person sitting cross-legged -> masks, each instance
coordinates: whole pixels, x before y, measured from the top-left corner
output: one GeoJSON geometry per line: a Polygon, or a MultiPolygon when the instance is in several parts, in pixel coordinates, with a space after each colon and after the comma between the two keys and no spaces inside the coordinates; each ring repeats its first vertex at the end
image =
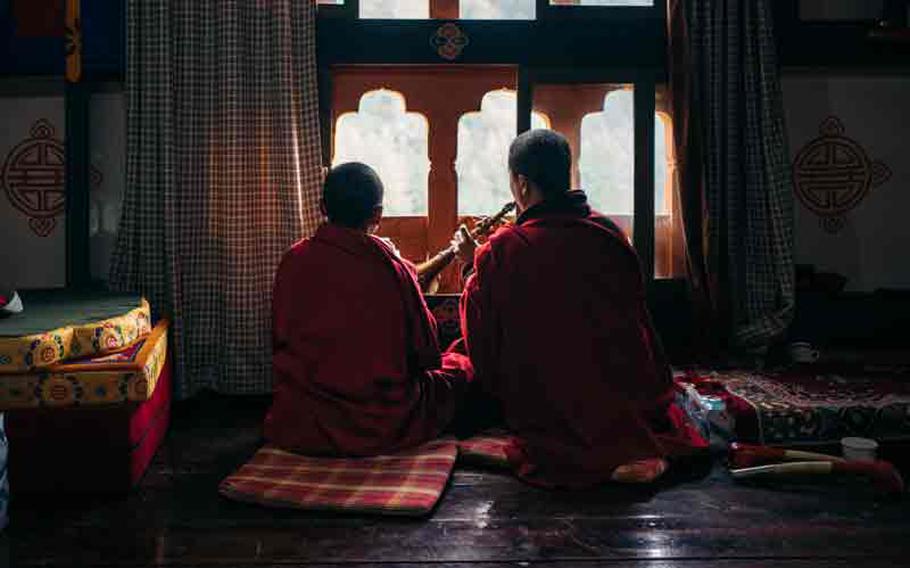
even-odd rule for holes
{"type": "Polygon", "coordinates": [[[297,242],[283,257],[275,279],[273,303],[273,349],[274,399],[263,426],[267,442],[287,450],[313,455],[364,456],[393,452],[415,446],[440,435],[448,427],[472,374],[467,356],[440,352],[434,320],[419,289],[413,265],[400,257],[386,241],[371,234],[382,218],[383,185],[376,173],[363,163],[348,163],[333,168],[325,178],[322,207],[329,220],[318,228],[314,236],[297,242]]]}
{"type": "MultiPolygon", "coordinates": [[[[519,441],[510,458],[520,477],[537,485],[577,487],[608,481],[652,481],[666,470],[668,457],[704,449],[707,444],[675,404],[671,374],[648,311],[639,259],[623,233],[607,218],[592,210],[583,191],[570,191],[571,154],[567,141],[555,131],[533,130],[516,138],[509,151],[510,188],[519,213],[515,224],[499,229],[478,249],[464,229],[455,235],[460,257],[472,268],[461,299],[461,321],[466,348],[476,372],[475,387],[500,410],[505,425],[519,441]]],[[[477,407],[464,409],[468,416],[482,411],[477,407]]]]}

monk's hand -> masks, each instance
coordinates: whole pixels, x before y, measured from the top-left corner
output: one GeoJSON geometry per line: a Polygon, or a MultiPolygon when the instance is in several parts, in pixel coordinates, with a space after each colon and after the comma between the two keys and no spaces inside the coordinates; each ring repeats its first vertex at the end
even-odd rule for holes
{"type": "Polygon", "coordinates": [[[398,257],[401,258],[401,254],[399,250],[391,239],[384,237],[377,237],[391,248],[392,252],[398,257]]]}
{"type": "Polygon", "coordinates": [[[474,254],[477,244],[465,226],[461,225],[453,237],[451,244],[455,250],[457,259],[464,263],[469,263],[473,262],[474,254]]]}

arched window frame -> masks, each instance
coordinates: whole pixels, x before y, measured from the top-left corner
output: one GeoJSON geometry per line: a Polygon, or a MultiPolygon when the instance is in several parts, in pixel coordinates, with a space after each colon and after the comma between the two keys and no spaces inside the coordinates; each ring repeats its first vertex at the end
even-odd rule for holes
{"type": "MultiPolygon", "coordinates": [[[[647,283],[654,281],[655,237],[653,150],[656,84],[665,80],[665,10],[660,0],[650,7],[598,7],[551,5],[549,0],[537,0],[535,20],[457,20],[458,0],[430,0],[431,20],[362,20],[357,17],[359,1],[346,0],[343,6],[321,6],[317,31],[321,103],[326,164],[332,139],[334,84],[339,69],[372,66],[411,68],[429,65],[436,69],[506,65],[515,71],[518,100],[517,132],[530,128],[534,85],[549,83],[631,83],[635,90],[635,197],[634,244],[640,256],[647,283]],[[454,24],[466,40],[454,58],[445,58],[433,39],[444,26],[454,24]]],[[[430,223],[427,239],[429,250],[445,247],[458,220],[454,185],[449,184],[453,196],[433,195],[440,186],[432,177],[450,168],[431,157],[430,208],[448,219],[445,223],[430,223]]],[[[430,113],[431,139],[434,120],[430,113]]]]}

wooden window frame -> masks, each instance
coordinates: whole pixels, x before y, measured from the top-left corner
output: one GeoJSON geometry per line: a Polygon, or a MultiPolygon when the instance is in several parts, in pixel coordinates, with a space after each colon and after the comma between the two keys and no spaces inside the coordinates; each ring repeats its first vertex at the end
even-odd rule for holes
{"type": "MultiPolygon", "coordinates": [[[[448,246],[459,221],[457,202],[457,174],[455,167],[458,152],[457,136],[460,119],[465,113],[479,110],[484,94],[502,88],[515,89],[516,69],[508,66],[453,66],[336,66],[332,68],[331,111],[327,127],[332,131],[330,142],[334,147],[334,130],[341,116],[358,110],[361,96],[384,88],[402,95],[408,113],[416,113],[428,118],[428,157],[430,164],[428,184],[428,215],[424,217],[397,216],[383,219],[379,234],[393,239],[405,256],[416,262],[426,260],[416,253],[420,250],[431,255],[448,246]],[[440,97],[438,92],[446,92],[446,97],[440,97]]],[[[449,268],[442,277],[442,289],[457,290],[460,286],[457,272],[449,268]]]]}
{"type": "MultiPolygon", "coordinates": [[[[320,5],[317,27],[318,57],[324,162],[329,166],[332,157],[334,124],[332,74],[335,68],[359,66],[482,65],[508,65],[518,69],[518,134],[530,128],[534,84],[612,83],[632,85],[635,93],[634,144],[634,244],[642,261],[643,272],[649,287],[666,279],[655,281],[654,136],[657,84],[666,81],[666,40],[665,11],[660,2],[650,7],[551,6],[548,0],[536,0],[536,20],[459,20],[451,18],[455,0],[431,0],[431,14],[438,19],[413,20],[359,19],[359,0],[347,0],[343,6],[320,5]],[[440,27],[453,22],[470,41],[455,60],[443,59],[430,40],[440,27]]],[[[437,235],[427,240],[430,248],[442,243],[442,236],[437,235]]]]}

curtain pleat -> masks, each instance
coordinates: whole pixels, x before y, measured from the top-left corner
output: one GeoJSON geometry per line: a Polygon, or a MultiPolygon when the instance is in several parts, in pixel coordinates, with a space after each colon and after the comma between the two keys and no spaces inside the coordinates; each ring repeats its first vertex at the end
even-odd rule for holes
{"type": "Polygon", "coordinates": [[[679,180],[679,200],[682,210],[689,279],[703,327],[703,344],[713,351],[728,349],[759,353],[785,332],[793,316],[795,302],[793,252],[793,207],[792,186],[770,0],[669,0],[668,19],[670,87],[679,180]]]}
{"type": "Polygon", "coordinates": [[[171,318],[178,397],[187,397],[204,388],[226,393],[266,393],[271,389],[270,305],[273,276],[283,252],[296,240],[311,233],[319,223],[318,198],[322,178],[315,49],[315,3],[293,0],[129,0],[127,10],[127,177],[122,218],[111,269],[112,287],[144,294],[158,312],[171,318]]]}

